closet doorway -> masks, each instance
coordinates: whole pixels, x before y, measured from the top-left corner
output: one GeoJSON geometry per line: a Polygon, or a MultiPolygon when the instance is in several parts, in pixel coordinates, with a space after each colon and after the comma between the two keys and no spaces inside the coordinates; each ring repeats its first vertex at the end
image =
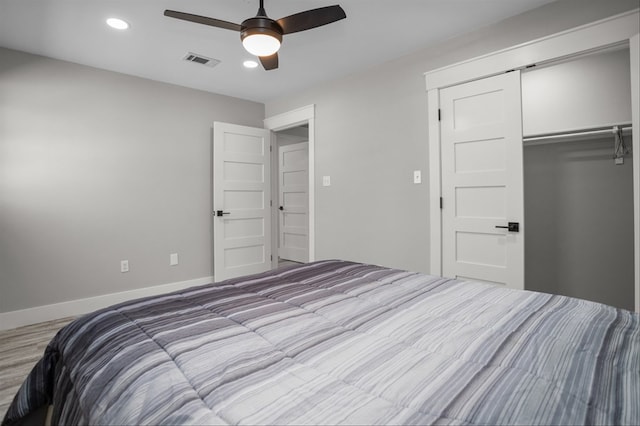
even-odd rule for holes
{"type": "MultiPolygon", "coordinates": [[[[602,49],[621,49],[629,53],[629,72],[626,78],[630,80],[631,115],[628,123],[633,130],[631,135],[622,135],[631,151],[629,159],[618,158],[617,161],[631,161],[632,176],[632,227],[626,231],[632,236],[633,244],[629,252],[633,257],[633,294],[635,311],[640,312],[640,259],[637,255],[640,251],[640,173],[637,166],[640,159],[640,138],[638,134],[640,127],[640,28],[639,10],[634,10],[537,40],[425,73],[428,96],[430,189],[431,273],[455,277],[457,273],[446,275],[443,271],[445,240],[454,238],[454,243],[449,246],[453,257],[460,258],[461,252],[455,243],[456,233],[445,235],[443,224],[445,214],[452,214],[456,219],[460,210],[456,208],[457,185],[450,193],[449,199],[445,198],[444,163],[453,161],[456,168],[455,158],[445,158],[443,125],[447,111],[443,108],[443,93],[456,86],[514,71],[524,74],[534,68],[542,68],[561,61],[569,61],[583,55],[595,52],[605,53],[602,49]],[[453,206],[453,212],[445,211],[453,206]]],[[[557,137],[559,132],[592,130],[597,131],[603,130],[594,128],[598,122],[591,121],[584,125],[571,127],[565,122],[566,127],[559,131],[544,129],[542,135],[529,133],[523,122],[523,136],[557,137]]],[[[520,233],[525,242],[530,234],[527,223],[528,217],[495,217],[508,222],[520,222],[519,229],[508,224],[508,232],[520,233]]],[[[617,120],[605,123],[612,138],[621,139],[620,132],[612,133],[615,125],[625,124],[617,120]]],[[[599,283],[601,291],[606,292],[612,278],[608,277],[599,283]]],[[[487,157],[483,155],[468,157],[479,166],[487,157]]],[[[596,87],[590,86],[584,93],[594,98],[596,87]]],[[[547,91],[539,90],[538,94],[544,98],[553,95],[547,91]]],[[[469,124],[461,120],[453,120],[454,126],[469,124]]],[[[483,250],[482,246],[476,244],[472,247],[477,253],[483,250]]],[[[614,164],[613,145],[610,152],[613,168],[614,164]]],[[[562,115],[556,113],[556,118],[563,119],[562,115]]],[[[551,110],[552,106],[548,104],[544,108],[551,110]]]]}

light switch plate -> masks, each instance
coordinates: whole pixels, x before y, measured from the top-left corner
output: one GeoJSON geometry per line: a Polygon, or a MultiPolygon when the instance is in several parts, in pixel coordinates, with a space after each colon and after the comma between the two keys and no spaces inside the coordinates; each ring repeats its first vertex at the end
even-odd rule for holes
{"type": "Polygon", "coordinates": [[[170,256],[170,266],[173,266],[178,265],[178,253],[171,253],[170,256]]]}
{"type": "Polygon", "coordinates": [[[121,272],[124,273],[129,272],[129,264],[128,260],[122,260],[121,263],[121,272]]]}
{"type": "Polygon", "coordinates": [[[421,182],[421,171],[419,170],[415,170],[413,173],[413,183],[416,184],[420,184],[421,182]]]}
{"type": "Polygon", "coordinates": [[[330,176],[323,176],[322,185],[325,186],[330,186],[331,184],[330,176]]]}

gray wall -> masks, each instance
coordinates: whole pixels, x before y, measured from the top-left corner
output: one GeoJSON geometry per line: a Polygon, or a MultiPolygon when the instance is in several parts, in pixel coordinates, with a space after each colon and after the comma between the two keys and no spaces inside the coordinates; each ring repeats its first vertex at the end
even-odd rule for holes
{"type": "Polygon", "coordinates": [[[617,50],[601,52],[544,67],[534,67],[527,71],[522,72],[522,97],[523,131],[524,136],[562,132],[580,129],[609,126],[614,124],[631,123],[630,50],[626,46],[617,50]]]}
{"type": "Polygon", "coordinates": [[[424,72],[551,34],[638,7],[638,0],[561,0],[472,33],[449,40],[378,67],[289,96],[266,102],[266,116],[271,116],[310,104],[316,104],[316,258],[343,258],[420,271],[429,271],[428,154],[427,109],[424,72]],[[412,183],[412,170],[422,170],[424,183],[417,185],[412,183]],[[331,175],[332,187],[321,187],[322,175],[331,175]]]}
{"type": "MultiPolygon", "coordinates": [[[[261,127],[265,109],[261,104],[205,93],[7,50],[0,48],[0,312],[14,310],[211,275],[211,123],[215,120],[261,127]],[[123,275],[119,271],[119,260],[128,258],[132,271],[123,275]],[[180,253],[180,266],[168,267],[168,254],[180,253]]],[[[316,104],[316,253],[318,258],[344,258],[422,271],[429,269],[427,120],[424,72],[638,7],[638,0],[562,0],[470,34],[440,43],[395,61],[266,104],[267,117],[312,103],[316,104]],[[412,170],[423,170],[423,184],[412,184],[412,170]],[[322,175],[331,175],[332,187],[321,187],[322,175]]]]}
{"type": "MultiPolygon", "coordinates": [[[[634,310],[633,201],[632,160],[628,155],[623,165],[613,165],[613,136],[597,140],[588,140],[524,147],[524,176],[526,235],[525,242],[525,280],[527,289],[587,299],[630,310],[634,310]]],[[[626,137],[629,146],[632,138],[626,137]]]]}
{"type": "Polygon", "coordinates": [[[211,210],[211,130],[214,120],[261,127],[265,105],[247,101],[174,86],[0,48],[0,313],[9,311],[212,275],[211,210]],[[173,252],[179,253],[180,265],[170,267],[168,255],[173,252]],[[131,272],[120,273],[121,259],[129,259],[131,272]]]}

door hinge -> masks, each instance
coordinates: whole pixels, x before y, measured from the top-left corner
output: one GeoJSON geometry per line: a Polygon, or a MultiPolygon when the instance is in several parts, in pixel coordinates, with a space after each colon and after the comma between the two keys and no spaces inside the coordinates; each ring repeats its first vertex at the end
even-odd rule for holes
{"type": "Polygon", "coordinates": [[[440,209],[443,209],[443,199],[441,196],[439,199],[440,207],[440,209]]]}
{"type": "Polygon", "coordinates": [[[270,260],[273,261],[273,257],[274,256],[270,255],[270,260]]]}
{"type": "Polygon", "coordinates": [[[441,121],[441,109],[438,109],[438,121],[441,121]]]}
{"type": "Polygon", "coordinates": [[[273,203],[271,199],[270,202],[270,206],[273,206],[273,203]]]}
{"type": "Polygon", "coordinates": [[[270,152],[272,152],[272,148],[273,148],[270,144],[270,152]]]}

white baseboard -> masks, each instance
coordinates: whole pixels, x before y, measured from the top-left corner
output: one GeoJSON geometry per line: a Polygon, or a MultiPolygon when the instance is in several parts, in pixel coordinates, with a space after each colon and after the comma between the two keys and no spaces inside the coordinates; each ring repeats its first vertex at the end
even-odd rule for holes
{"type": "Polygon", "coordinates": [[[78,316],[119,303],[124,301],[176,291],[194,286],[207,284],[213,282],[213,276],[208,276],[185,281],[171,283],[92,297],[30,308],[26,309],[0,313],[0,330],[5,330],[71,316],[78,316]]]}

